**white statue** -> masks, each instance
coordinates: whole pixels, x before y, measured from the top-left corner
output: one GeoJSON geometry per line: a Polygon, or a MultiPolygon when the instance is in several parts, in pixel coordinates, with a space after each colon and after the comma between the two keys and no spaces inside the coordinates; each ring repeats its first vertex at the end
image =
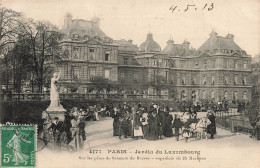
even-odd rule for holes
{"type": "Polygon", "coordinates": [[[58,86],[57,88],[58,84],[58,79],[59,81],[60,77],[61,72],[57,73],[56,71],[53,75],[53,78],[51,78],[51,83],[50,98],[51,102],[50,107],[56,107],[60,106],[60,102],[59,95],[58,86]]]}
{"type": "Polygon", "coordinates": [[[49,107],[48,107],[47,111],[57,111],[55,110],[59,111],[62,110],[62,111],[64,110],[61,104],[60,103],[59,93],[58,89],[57,85],[58,87],[58,82],[60,78],[61,72],[61,70],[58,74],[57,72],[54,73],[52,79],[51,77],[51,81],[50,98],[51,102],[49,107]]]}

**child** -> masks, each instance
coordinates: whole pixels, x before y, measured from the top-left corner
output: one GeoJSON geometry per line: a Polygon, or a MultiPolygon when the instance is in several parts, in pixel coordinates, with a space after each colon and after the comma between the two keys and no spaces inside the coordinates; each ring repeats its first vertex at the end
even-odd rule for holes
{"type": "Polygon", "coordinates": [[[183,133],[183,137],[185,137],[185,141],[187,144],[188,139],[190,136],[190,129],[191,119],[189,119],[185,122],[184,123],[184,128],[183,133]]]}
{"type": "Polygon", "coordinates": [[[182,121],[181,123],[180,116],[177,114],[175,114],[175,118],[173,122],[173,127],[175,130],[176,140],[179,141],[179,130],[182,126],[182,121]]]}

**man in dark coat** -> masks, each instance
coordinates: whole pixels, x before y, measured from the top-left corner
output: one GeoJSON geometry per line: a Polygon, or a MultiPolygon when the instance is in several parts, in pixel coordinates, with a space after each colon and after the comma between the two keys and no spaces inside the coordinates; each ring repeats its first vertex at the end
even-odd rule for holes
{"type": "Polygon", "coordinates": [[[215,118],[216,118],[213,113],[214,112],[209,112],[208,115],[208,119],[210,120],[211,124],[207,126],[207,132],[211,135],[210,139],[214,139],[214,135],[216,134],[216,127],[215,118]]]}
{"type": "Polygon", "coordinates": [[[157,140],[158,138],[159,123],[158,120],[156,112],[156,110],[153,110],[151,114],[148,115],[148,122],[149,128],[148,135],[148,139],[153,140],[157,140]]]}

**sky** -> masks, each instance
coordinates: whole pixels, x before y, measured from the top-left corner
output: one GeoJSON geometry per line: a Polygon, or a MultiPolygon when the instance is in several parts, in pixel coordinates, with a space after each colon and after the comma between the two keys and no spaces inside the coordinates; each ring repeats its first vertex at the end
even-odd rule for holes
{"type": "Polygon", "coordinates": [[[116,40],[125,39],[132,39],[134,44],[139,45],[146,40],[147,33],[152,32],[155,41],[159,43],[162,49],[166,46],[166,42],[171,38],[176,43],[182,43],[186,38],[191,44],[191,46],[197,49],[209,38],[209,35],[212,30],[216,31],[220,36],[225,36],[229,33],[234,34],[234,39],[237,44],[249,54],[253,56],[260,53],[260,0],[2,0],[2,5],[6,7],[23,13],[25,17],[32,18],[36,20],[47,20],[60,27],[62,26],[65,14],[70,11],[74,19],[84,19],[89,20],[94,17],[99,17],[101,20],[100,24],[103,31],[110,37],[116,40]],[[188,7],[190,8],[185,12],[187,5],[196,5],[188,7]],[[209,12],[208,8],[210,8],[213,2],[213,8],[209,12]]]}

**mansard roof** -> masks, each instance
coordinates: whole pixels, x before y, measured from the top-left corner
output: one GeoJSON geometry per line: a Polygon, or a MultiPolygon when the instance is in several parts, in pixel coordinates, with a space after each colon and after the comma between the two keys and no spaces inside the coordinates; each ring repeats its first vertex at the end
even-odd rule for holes
{"type": "Polygon", "coordinates": [[[243,55],[246,54],[245,51],[240,48],[234,41],[234,35],[230,34],[229,33],[226,37],[218,36],[218,34],[216,32],[212,31],[211,35],[210,33],[210,38],[205,41],[198,49],[197,51],[201,53],[206,52],[218,53],[231,54],[235,52],[240,53],[243,55]]]}
{"type": "Polygon", "coordinates": [[[190,49],[189,45],[191,44],[186,40],[181,44],[175,44],[173,40],[168,40],[166,47],[162,50],[162,53],[165,54],[173,56],[187,56],[192,54],[194,52],[190,49]]]}

